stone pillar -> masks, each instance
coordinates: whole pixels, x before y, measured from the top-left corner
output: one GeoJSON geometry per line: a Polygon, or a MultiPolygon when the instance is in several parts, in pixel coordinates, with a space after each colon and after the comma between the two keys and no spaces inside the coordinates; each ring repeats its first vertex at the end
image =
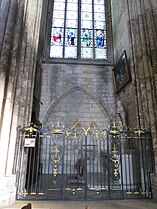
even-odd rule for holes
{"type": "Polygon", "coordinates": [[[12,173],[12,171],[14,160],[14,156],[17,128],[18,125],[25,126],[29,125],[31,116],[31,111],[32,105],[34,84],[35,74],[37,55],[39,36],[40,20],[41,18],[42,0],[11,0],[9,9],[8,13],[6,26],[3,37],[2,44],[1,58],[0,69],[0,79],[2,79],[0,90],[1,96],[0,107],[2,111],[1,117],[0,136],[0,153],[2,153],[1,157],[0,172],[0,177],[3,183],[0,186],[0,191],[3,191],[0,194],[0,206],[9,204],[14,201],[15,197],[15,174],[12,173]]]}
{"type": "Polygon", "coordinates": [[[8,74],[9,68],[8,70],[9,54],[10,54],[12,41],[13,31],[15,21],[15,17],[17,4],[16,1],[18,0],[7,0],[5,3],[5,0],[3,0],[1,3],[0,14],[4,16],[0,18],[0,30],[1,28],[0,35],[0,62],[0,84],[1,82],[0,89],[0,131],[1,129],[3,114],[3,108],[4,108],[3,104],[5,101],[4,102],[6,92],[5,87],[6,89],[6,85],[8,78],[8,74]]]}
{"type": "Polygon", "coordinates": [[[136,89],[137,97],[138,110],[139,124],[139,128],[143,129],[151,129],[153,144],[154,153],[155,161],[155,167],[153,185],[154,198],[157,199],[157,189],[156,191],[157,185],[157,130],[156,126],[157,118],[157,99],[156,101],[157,95],[156,87],[157,67],[157,31],[155,25],[157,21],[157,17],[153,14],[157,12],[157,3],[153,0],[133,0],[131,1],[127,0],[128,13],[129,17],[130,37],[132,49],[132,57],[134,65],[134,73],[136,89]]]}

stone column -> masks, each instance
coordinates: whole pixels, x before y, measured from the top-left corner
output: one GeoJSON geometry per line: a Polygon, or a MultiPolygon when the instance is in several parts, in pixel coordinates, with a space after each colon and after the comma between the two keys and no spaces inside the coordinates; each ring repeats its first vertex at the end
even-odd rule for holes
{"type": "Polygon", "coordinates": [[[4,153],[1,157],[0,172],[0,177],[4,179],[4,183],[0,185],[0,191],[3,191],[3,196],[0,192],[0,205],[2,203],[6,205],[14,200],[15,196],[15,175],[12,174],[14,155],[15,144],[16,140],[17,128],[18,125],[25,126],[29,125],[31,116],[31,111],[32,105],[35,74],[37,55],[39,36],[40,21],[41,17],[42,4],[43,0],[11,0],[8,14],[6,28],[4,34],[2,51],[1,55],[0,72],[2,80],[2,84],[0,88],[0,92],[2,95],[2,99],[0,108],[2,109],[1,119],[0,140],[0,153],[4,153]]]}
{"type": "Polygon", "coordinates": [[[1,3],[0,14],[0,57],[0,84],[1,82],[0,89],[0,129],[1,131],[1,127],[3,118],[3,110],[5,101],[6,87],[7,84],[9,67],[8,68],[9,58],[9,53],[10,55],[12,41],[13,31],[15,20],[16,11],[17,5],[17,0],[3,0],[1,3]],[[3,17],[1,17],[2,16],[3,14],[3,17]]]}
{"type": "Polygon", "coordinates": [[[157,190],[154,188],[157,188],[157,130],[156,126],[157,118],[157,99],[156,101],[157,95],[156,87],[157,65],[157,33],[155,25],[155,22],[157,22],[157,17],[153,14],[157,12],[157,2],[150,0],[133,0],[131,1],[127,0],[128,11],[129,15],[130,37],[131,41],[134,66],[134,73],[137,89],[137,97],[139,117],[139,128],[144,129],[142,128],[151,129],[155,161],[154,181],[153,185],[154,197],[157,199],[157,190]]]}

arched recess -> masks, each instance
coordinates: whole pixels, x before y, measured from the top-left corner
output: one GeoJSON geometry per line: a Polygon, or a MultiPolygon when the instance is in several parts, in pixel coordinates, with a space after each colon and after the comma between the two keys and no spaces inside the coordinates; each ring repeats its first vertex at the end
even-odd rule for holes
{"type": "Polygon", "coordinates": [[[102,100],[98,98],[95,94],[84,87],[82,86],[77,85],[69,89],[59,96],[54,100],[52,100],[44,112],[40,120],[41,120],[43,126],[47,126],[51,125],[52,121],[56,122],[62,120],[63,124],[65,122],[63,118],[68,118],[65,114],[70,115],[69,118],[70,122],[74,123],[77,120],[86,120],[82,122],[89,122],[88,120],[97,122],[102,124],[104,123],[103,127],[110,125],[110,123],[112,119],[114,114],[111,114],[106,106],[102,100]],[[61,106],[62,105],[61,109],[65,109],[64,111],[64,115],[62,114],[60,110],[56,111],[57,106],[61,106]],[[73,113],[73,117],[69,114],[73,111],[74,113],[74,109],[76,109],[76,118],[74,114],[73,113]],[[69,104],[68,105],[72,107],[71,108],[67,106],[66,107],[67,103],[68,102],[64,100],[68,100],[69,104]],[[85,101],[80,102],[81,99],[82,101],[82,97],[85,101]],[[50,117],[53,117],[51,122],[50,117]],[[75,107],[76,105],[77,103],[77,107],[75,107]],[[92,117],[91,115],[92,112],[92,117]]]}

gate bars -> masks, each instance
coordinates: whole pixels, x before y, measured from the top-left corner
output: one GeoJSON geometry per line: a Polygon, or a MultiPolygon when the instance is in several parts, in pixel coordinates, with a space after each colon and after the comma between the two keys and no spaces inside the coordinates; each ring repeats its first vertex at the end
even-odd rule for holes
{"type": "Polygon", "coordinates": [[[17,179],[16,184],[17,192],[16,196],[17,200],[80,200],[117,199],[140,198],[152,198],[151,178],[154,168],[153,153],[150,132],[145,130],[133,130],[121,131],[117,129],[115,123],[111,126],[110,130],[101,130],[96,122],[91,122],[88,128],[84,127],[83,122],[77,122],[69,129],[62,129],[58,122],[53,128],[42,129],[38,130],[32,127],[25,128],[18,131],[18,139],[16,144],[14,170],[16,173],[17,179]]]}

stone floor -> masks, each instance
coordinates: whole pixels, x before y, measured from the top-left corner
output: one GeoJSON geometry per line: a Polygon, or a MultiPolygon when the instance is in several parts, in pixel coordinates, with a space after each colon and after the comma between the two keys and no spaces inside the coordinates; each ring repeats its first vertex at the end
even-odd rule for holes
{"type": "MultiPolygon", "coordinates": [[[[32,205],[32,209],[85,209],[87,204],[88,207],[89,205],[88,209],[157,209],[157,202],[156,202],[152,200],[113,200],[111,201],[108,200],[104,201],[30,201],[30,202],[32,205]]],[[[29,202],[23,201],[16,201],[14,204],[8,207],[3,207],[3,209],[22,209],[20,208],[28,203],[29,202]]]]}

